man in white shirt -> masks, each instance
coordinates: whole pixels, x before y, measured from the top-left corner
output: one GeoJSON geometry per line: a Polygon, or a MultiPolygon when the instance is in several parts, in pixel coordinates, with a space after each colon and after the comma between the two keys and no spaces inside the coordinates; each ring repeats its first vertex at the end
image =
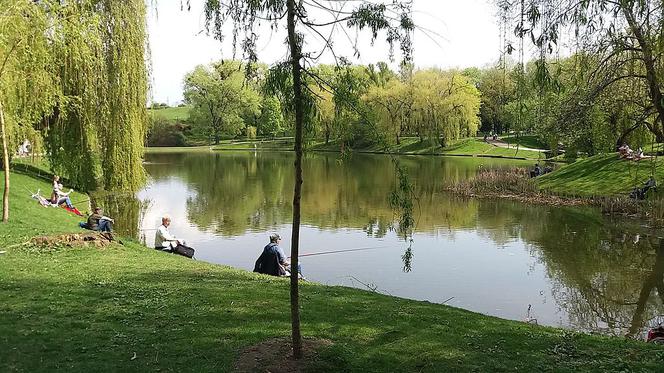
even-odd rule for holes
{"type": "Polygon", "coordinates": [[[179,244],[184,244],[183,241],[176,239],[168,230],[168,226],[170,225],[171,221],[170,217],[164,216],[162,219],[162,224],[157,230],[155,236],[155,249],[161,250],[170,251],[175,248],[179,244]]]}

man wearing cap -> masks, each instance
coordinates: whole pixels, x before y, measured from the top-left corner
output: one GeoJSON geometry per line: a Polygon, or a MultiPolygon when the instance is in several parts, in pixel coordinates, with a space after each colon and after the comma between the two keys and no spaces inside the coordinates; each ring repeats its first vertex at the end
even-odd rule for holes
{"type": "MultiPolygon", "coordinates": [[[[279,234],[274,233],[270,235],[270,243],[264,247],[262,254],[258,259],[255,264],[254,272],[278,276],[285,276],[289,275],[291,270],[290,263],[279,245],[281,238],[279,234]]],[[[301,277],[301,267],[298,263],[298,272],[301,277]]]]}

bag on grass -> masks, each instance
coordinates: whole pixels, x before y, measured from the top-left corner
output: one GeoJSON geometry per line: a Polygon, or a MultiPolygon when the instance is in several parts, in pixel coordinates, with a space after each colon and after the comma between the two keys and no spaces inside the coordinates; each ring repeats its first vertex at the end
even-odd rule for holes
{"type": "Polygon", "coordinates": [[[174,248],[173,247],[172,252],[186,257],[191,258],[194,256],[195,251],[193,248],[180,244],[179,244],[174,248]]]}

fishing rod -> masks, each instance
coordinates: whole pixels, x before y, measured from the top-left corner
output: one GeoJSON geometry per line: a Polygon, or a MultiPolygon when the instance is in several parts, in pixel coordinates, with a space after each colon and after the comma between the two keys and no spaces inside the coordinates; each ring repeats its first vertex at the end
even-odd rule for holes
{"type": "Polygon", "coordinates": [[[340,253],[347,252],[363,251],[379,249],[380,248],[387,248],[391,246],[377,246],[375,247],[353,248],[349,249],[335,250],[319,252],[300,254],[299,257],[304,257],[313,256],[324,255],[340,253]]]}

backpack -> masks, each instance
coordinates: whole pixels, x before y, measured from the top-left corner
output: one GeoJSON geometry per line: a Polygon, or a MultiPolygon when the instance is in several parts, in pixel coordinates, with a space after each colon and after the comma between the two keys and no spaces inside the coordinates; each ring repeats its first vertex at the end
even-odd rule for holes
{"type": "Polygon", "coordinates": [[[172,253],[187,257],[187,258],[191,258],[194,256],[195,252],[196,251],[192,248],[181,244],[179,244],[174,248],[172,249],[172,253]]]}

